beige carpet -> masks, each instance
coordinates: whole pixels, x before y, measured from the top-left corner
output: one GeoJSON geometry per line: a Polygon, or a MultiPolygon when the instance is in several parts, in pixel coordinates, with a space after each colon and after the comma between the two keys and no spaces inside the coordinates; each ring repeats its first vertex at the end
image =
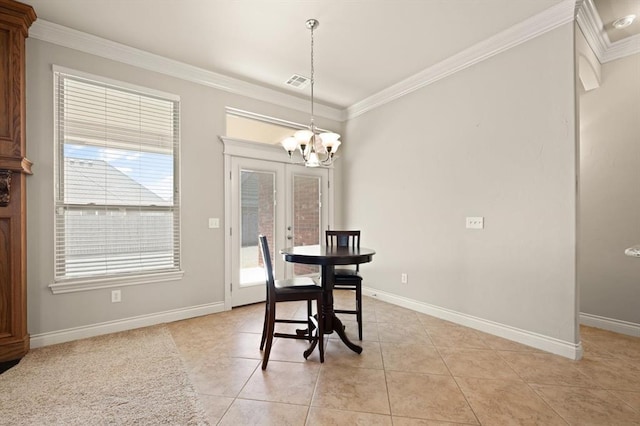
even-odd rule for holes
{"type": "Polygon", "coordinates": [[[181,358],[172,337],[164,325],[107,335],[33,350],[17,365],[0,376],[0,425],[161,425],[204,425],[209,424],[195,391],[189,380],[181,358]]]}

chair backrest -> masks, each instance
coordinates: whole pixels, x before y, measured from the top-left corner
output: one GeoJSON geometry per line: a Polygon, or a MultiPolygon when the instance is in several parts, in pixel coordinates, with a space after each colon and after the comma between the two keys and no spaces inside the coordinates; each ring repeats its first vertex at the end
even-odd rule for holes
{"type": "Polygon", "coordinates": [[[269,298],[270,294],[275,291],[275,282],[273,274],[273,270],[270,252],[266,236],[262,235],[259,235],[259,244],[263,260],[264,266],[265,275],[267,291],[267,297],[269,298]]]}
{"type": "MultiPolygon", "coordinates": [[[[325,244],[329,246],[360,248],[360,230],[325,230],[325,244]]],[[[355,271],[359,271],[359,263],[355,267],[355,271]]]]}
{"type": "Polygon", "coordinates": [[[327,230],[325,233],[325,242],[327,246],[350,247],[356,248],[360,248],[360,230],[327,230]]]}

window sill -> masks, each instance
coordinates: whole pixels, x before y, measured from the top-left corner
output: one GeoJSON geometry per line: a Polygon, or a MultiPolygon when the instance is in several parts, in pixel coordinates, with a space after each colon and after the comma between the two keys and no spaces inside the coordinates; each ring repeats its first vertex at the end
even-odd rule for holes
{"type": "Polygon", "coordinates": [[[109,288],[155,283],[180,280],[184,274],[184,271],[177,271],[175,272],[169,272],[153,274],[138,275],[126,277],[102,278],[69,280],[51,283],[49,286],[53,294],[61,294],[109,288]]]}

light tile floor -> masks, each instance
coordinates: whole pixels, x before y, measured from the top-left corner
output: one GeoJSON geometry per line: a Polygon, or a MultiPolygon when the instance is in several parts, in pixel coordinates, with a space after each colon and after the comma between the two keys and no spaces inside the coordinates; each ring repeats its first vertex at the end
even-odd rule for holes
{"type": "MultiPolygon", "coordinates": [[[[236,308],[231,311],[169,324],[170,328],[212,424],[227,425],[435,425],[458,424],[507,425],[517,424],[540,425],[640,425],[640,339],[587,327],[581,327],[585,358],[576,362],[371,298],[364,299],[363,353],[359,356],[347,349],[334,334],[326,339],[325,364],[320,364],[317,350],[305,361],[302,355],[307,342],[288,339],[275,339],[267,371],[260,369],[262,354],[259,347],[264,311],[262,304],[236,308]]],[[[278,304],[278,317],[304,318],[307,309],[300,303],[278,304]]],[[[347,306],[353,302],[352,292],[336,291],[336,306],[347,306]]],[[[357,328],[353,316],[343,315],[350,338],[357,342],[357,328]]]]}

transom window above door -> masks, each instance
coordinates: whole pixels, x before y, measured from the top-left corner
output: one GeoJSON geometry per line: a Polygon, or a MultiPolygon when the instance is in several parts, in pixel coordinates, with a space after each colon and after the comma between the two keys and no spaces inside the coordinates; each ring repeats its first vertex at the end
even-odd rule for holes
{"type": "MultiPolygon", "coordinates": [[[[233,108],[227,106],[226,111],[226,137],[240,140],[256,142],[277,146],[281,148],[281,142],[292,134],[292,131],[305,129],[309,126],[306,125],[262,115],[233,108]]],[[[327,130],[317,129],[324,132],[327,130]]]]}

